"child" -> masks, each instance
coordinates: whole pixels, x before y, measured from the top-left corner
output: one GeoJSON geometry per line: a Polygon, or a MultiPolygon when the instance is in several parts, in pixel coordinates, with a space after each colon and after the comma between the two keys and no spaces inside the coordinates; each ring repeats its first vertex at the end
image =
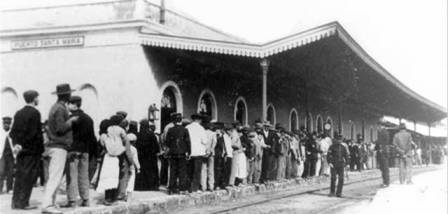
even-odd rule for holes
{"type": "Polygon", "coordinates": [[[130,167],[130,175],[127,188],[127,197],[129,201],[131,196],[131,195],[134,190],[135,181],[136,173],[140,173],[140,164],[138,158],[138,153],[136,147],[135,149],[137,139],[136,135],[131,133],[127,135],[128,140],[129,140],[131,145],[130,148],[134,165],[130,167]]]}

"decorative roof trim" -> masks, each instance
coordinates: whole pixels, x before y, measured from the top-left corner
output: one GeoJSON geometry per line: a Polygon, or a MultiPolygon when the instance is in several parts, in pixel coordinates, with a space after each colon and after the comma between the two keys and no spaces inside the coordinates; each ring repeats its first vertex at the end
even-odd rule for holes
{"type": "Polygon", "coordinates": [[[211,40],[195,38],[167,35],[144,33],[141,34],[141,43],[144,45],[177,49],[206,52],[249,57],[262,58],[268,57],[279,53],[311,43],[336,34],[337,30],[337,23],[330,23],[330,24],[322,26],[276,40],[262,45],[246,43],[237,43],[222,41],[211,40]]]}

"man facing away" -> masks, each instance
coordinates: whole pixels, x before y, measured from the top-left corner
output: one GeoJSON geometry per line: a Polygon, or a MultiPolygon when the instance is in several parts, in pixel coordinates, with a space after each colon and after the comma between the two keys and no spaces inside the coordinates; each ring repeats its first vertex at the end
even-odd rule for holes
{"type": "Polygon", "coordinates": [[[42,152],[44,151],[41,123],[41,117],[40,113],[36,108],[39,102],[38,97],[39,95],[37,91],[29,90],[23,94],[26,104],[27,105],[17,112],[14,117],[14,122],[10,134],[14,144],[14,150],[19,152],[17,158],[14,190],[12,200],[12,209],[22,209],[27,210],[37,208],[34,206],[30,206],[29,201],[34,183],[37,178],[39,170],[39,166],[42,152]]]}
{"type": "Polygon", "coordinates": [[[2,117],[3,125],[3,131],[0,140],[0,194],[3,193],[3,186],[6,179],[6,193],[11,194],[13,186],[14,170],[14,165],[16,153],[13,149],[13,143],[11,138],[9,135],[12,119],[11,117],[2,117]]]}
{"type": "Polygon", "coordinates": [[[390,150],[389,146],[390,138],[389,133],[385,128],[383,125],[378,132],[378,138],[376,142],[375,149],[377,152],[377,158],[382,176],[382,187],[386,187],[389,186],[390,182],[389,171],[389,150],[390,150]]]}
{"type": "Polygon", "coordinates": [[[67,196],[68,202],[66,207],[75,207],[78,191],[82,201],[81,206],[89,206],[89,148],[96,143],[96,138],[94,132],[94,126],[93,121],[81,108],[82,99],[78,96],[71,96],[68,106],[73,116],[79,117],[78,121],[72,124],[73,136],[73,143],[68,151],[67,168],[67,196]]]}
{"type": "Polygon", "coordinates": [[[70,147],[73,141],[72,128],[72,123],[78,120],[78,116],[70,117],[69,112],[66,106],[70,99],[72,91],[69,84],[61,84],[56,86],[56,92],[52,92],[58,96],[57,101],[50,110],[48,122],[48,135],[49,141],[47,146],[48,150],[48,155],[50,159],[49,164],[49,178],[46,184],[42,205],[42,213],[63,213],[55,207],[56,191],[62,178],[67,158],[67,151],[70,147]]]}
{"type": "Polygon", "coordinates": [[[337,197],[342,197],[342,192],[344,181],[344,169],[348,162],[349,158],[349,153],[346,147],[341,144],[342,136],[338,135],[335,139],[334,143],[330,147],[327,154],[327,157],[330,168],[331,179],[330,192],[330,196],[334,196],[336,192],[337,197]],[[337,188],[335,193],[335,188],[336,178],[338,181],[337,188]]]}
{"type": "Polygon", "coordinates": [[[399,171],[399,178],[400,184],[402,184],[406,182],[408,184],[412,184],[412,179],[411,181],[412,176],[411,172],[412,164],[412,137],[410,133],[406,131],[406,127],[404,123],[401,123],[399,126],[400,131],[394,135],[393,141],[393,145],[394,145],[400,157],[399,158],[400,162],[399,171]]]}
{"type": "Polygon", "coordinates": [[[170,171],[169,185],[168,194],[177,193],[185,193],[188,189],[187,163],[187,159],[190,154],[190,139],[188,131],[185,127],[182,126],[182,116],[179,112],[173,116],[174,126],[170,128],[166,134],[165,144],[167,148],[167,156],[169,161],[170,171]]]}
{"type": "Polygon", "coordinates": [[[201,125],[202,120],[202,116],[198,114],[193,114],[190,118],[194,121],[186,127],[189,133],[191,145],[191,155],[190,153],[192,164],[192,176],[191,191],[194,192],[198,191],[201,183],[205,183],[206,182],[201,180],[206,176],[201,176],[206,173],[205,170],[206,168],[202,166],[206,163],[204,161],[204,157],[206,154],[206,145],[207,139],[205,129],[201,125]]]}

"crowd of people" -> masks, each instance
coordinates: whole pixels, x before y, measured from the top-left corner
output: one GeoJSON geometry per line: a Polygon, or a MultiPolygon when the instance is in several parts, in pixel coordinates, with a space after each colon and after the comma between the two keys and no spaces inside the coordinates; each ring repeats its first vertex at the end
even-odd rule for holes
{"type": "Polygon", "coordinates": [[[336,133],[332,139],[329,132],[317,133],[308,131],[303,127],[298,130],[288,131],[280,124],[271,125],[269,121],[257,120],[250,126],[237,122],[227,123],[211,120],[210,116],[203,114],[193,114],[189,119],[178,113],[171,113],[170,122],[163,129],[161,134],[156,134],[156,127],[152,119],[143,119],[139,122],[127,119],[127,112],[120,111],[101,121],[98,136],[94,130],[94,123],[90,116],[82,110],[82,97],[70,95],[73,91],[67,83],[56,86],[57,102],[52,106],[47,120],[43,124],[40,113],[36,108],[39,102],[39,92],[32,90],[24,92],[26,105],[12,117],[3,117],[4,141],[0,146],[3,150],[0,154],[1,190],[6,179],[6,191],[12,194],[12,209],[37,209],[29,203],[33,187],[39,177],[39,184],[46,186],[42,200],[42,213],[62,213],[56,203],[56,193],[64,176],[66,181],[67,203],[61,207],[90,206],[89,188],[93,188],[99,192],[104,192],[104,205],[111,205],[121,200],[126,201],[131,196],[133,191],[158,191],[161,186],[165,186],[169,194],[185,194],[193,192],[213,191],[230,187],[301,177],[306,178],[314,176],[331,176],[331,193],[335,194],[335,181],[337,175],[340,181],[335,195],[341,196],[344,168],[348,165],[351,171],[378,168],[375,153],[381,151],[380,144],[364,141],[361,135],[357,136],[356,142],[346,139],[336,133]]]}

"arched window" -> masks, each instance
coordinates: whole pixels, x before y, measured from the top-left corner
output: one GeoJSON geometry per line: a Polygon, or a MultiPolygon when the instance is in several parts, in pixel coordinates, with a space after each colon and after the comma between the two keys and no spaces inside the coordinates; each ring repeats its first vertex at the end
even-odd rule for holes
{"type": "Polygon", "coordinates": [[[160,122],[160,129],[162,132],[164,128],[170,121],[170,114],[175,112],[180,113],[184,112],[183,111],[183,105],[181,92],[178,86],[175,82],[171,81],[167,81],[167,82],[163,84],[160,91],[161,91],[161,95],[160,122]]]}
{"type": "Polygon", "coordinates": [[[10,87],[3,87],[1,93],[1,110],[2,110],[1,114],[2,117],[5,116],[13,117],[16,111],[19,110],[20,106],[18,96],[16,90],[10,87]]]}
{"type": "Polygon", "coordinates": [[[356,129],[355,131],[355,126],[353,122],[351,122],[350,125],[351,125],[350,132],[350,137],[353,141],[355,138],[355,133],[356,129]]]}
{"type": "Polygon", "coordinates": [[[325,123],[324,127],[325,131],[329,136],[334,137],[333,135],[334,133],[333,121],[331,117],[327,117],[326,123],[325,123]],[[329,130],[328,128],[329,126],[329,130]]]}
{"type": "Polygon", "coordinates": [[[316,118],[316,130],[318,133],[322,133],[323,131],[323,121],[321,116],[319,114],[316,118]]]}
{"type": "Polygon", "coordinates": [[[298,125],[299,120],[297,112],[295,108],[294,108],[290,111],[289,122],[289,130],[292,131],[298,130],[298,129],[299,123],[298,125]]]}
{"type": "Polygon", "coordinates": [[[244,125],[247,125],[248,123],[248,118],[247,103],[246,101],[242,96],[238,97],[235,103],[234,112],[234,120],[239,122],[244,125]]]}
{"type": "Polygon", "coordinates": [[[201,93],[198,100],[198,107],[197,112],[203,114],[210,116],[211,119],[213,120],[217,120],[218,118],[218,112],[216,99],[213,92],[210,90],[206,89],[201,92],[201,93]]]}
{"type": "Polygon", "coordinates": [[[80,95],[82,99],[82,103],[81,107],[85,112],[91,116],[94,121],[98,122],[99,118],[99,117],[98,113],[102,111],[98,108],[99,106],[98,97],[98,93],[97,89],[91,84],[87,83],[82,85],[78,88],[79,97],[80,95]]]}
{"type": "Polygon", "coordinates": [[[311,113],[309,113],[305,118],[305,128],[306,128],[308,132],[312,132],[313,130],[313,118],[311,113]]]}
{"type": "Polygon", "coordinates": [[[267,121],[268,121],[273,125],[277,124],[276,123],[276,114],[275,109],[273,105],[274,104],[269,104],[267,107],[267,115],[266,113],[267,121]]]}

